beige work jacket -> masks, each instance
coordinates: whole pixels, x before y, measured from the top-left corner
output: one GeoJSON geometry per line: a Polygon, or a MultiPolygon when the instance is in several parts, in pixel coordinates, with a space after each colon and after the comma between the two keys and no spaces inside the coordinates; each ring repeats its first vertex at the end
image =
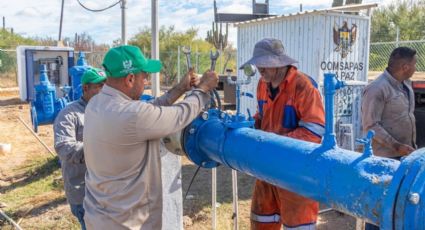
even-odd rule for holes
{"type": "Polygon", "coordinates": [[[400,83],[386,71],[367,86],[364,91],[362,101],[362,119],[363,131],[374,130],[375,136],[372,144],[374,155],[386,157],[399,157],[400,155],[396,150],[394,146],[398,144],[405,144],[416,148],[416,130],[414,112],[415,105],[413,92],[410,79],[400,83]]]}
{"type": "Polygon", "coordinates": [[[86,195],[84,201],[85,214],[84,218],[88,229],[109,229],[113,230],[126,229],[161,229],[162,215],[162,192],[160,150],[160,138],[184,128],[197,116],[209,101],[209,95],[196,90],[182,101],[173,105],[167,105],[167,93],[152,103],[132,100],[120,91],[105,85],[99,94],[93,97],[87,105],[85,116],[84,143],[84,154],[87,167],[86,180],[86,195]]]}

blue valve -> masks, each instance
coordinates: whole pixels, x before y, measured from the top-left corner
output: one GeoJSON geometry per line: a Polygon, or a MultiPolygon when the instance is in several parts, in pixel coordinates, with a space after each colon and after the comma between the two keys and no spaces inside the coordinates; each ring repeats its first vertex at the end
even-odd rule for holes
{"type": "Polygon", "coordinates": [[[357,143],[360,143],[364,145],[364,149],[363,154],[364,156],[369,157],[373,155],[372,142],[373,136],[374,138],[375,132],[373,130],[369,130],[366,137],[364,138],[355,139],[357,143]]]}

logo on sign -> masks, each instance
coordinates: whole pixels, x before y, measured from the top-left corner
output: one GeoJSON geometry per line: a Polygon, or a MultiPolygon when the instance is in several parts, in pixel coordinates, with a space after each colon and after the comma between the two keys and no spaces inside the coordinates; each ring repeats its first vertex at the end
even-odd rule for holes
{"type": "Polygon", "coordinates": [[[348,53],[352,53],[352,47],[354,44],[356,40],[357,36],[357,26],[356,24],[352,24],[351,28],[348,28],[348,25],[347,21],[344,21],[342,27],[338,28],[338,25],[335,23],[333,30],[333,37],[334,43],[338,46],[333,50],[341,53],[341,57],[343,58],[347,57],[348,53]]]}

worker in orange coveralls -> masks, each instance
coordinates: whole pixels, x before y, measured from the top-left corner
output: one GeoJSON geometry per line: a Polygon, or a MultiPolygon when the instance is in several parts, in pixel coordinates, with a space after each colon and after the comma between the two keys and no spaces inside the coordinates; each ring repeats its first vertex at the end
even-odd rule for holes
{"type": "MultiPolygon", "coordinates": [[[[255,128],[293,138],[311,142],[320,143],[325,130],[324,126],[325,122],[323,103],[315,81],[311,78],[297,69],[294,65],[297,61],[286,55],[281,41],[273,38],[266,38],[256,43],[252,58],[240,67],[244,68],[247,64],[255,64],[261,75],[257,90],[258,108],[255,118],[255,128]]],[[[256,180],[251,207],[251,229],[267,230],[272,229],[281,229],[282,225],[289,230],[307,230],[314,229],[318,214],[319,204],[315,201],[260,180],[256,180]]],[[[267,157],[267,153],[263,153],[262,157],[267,157]]]]}

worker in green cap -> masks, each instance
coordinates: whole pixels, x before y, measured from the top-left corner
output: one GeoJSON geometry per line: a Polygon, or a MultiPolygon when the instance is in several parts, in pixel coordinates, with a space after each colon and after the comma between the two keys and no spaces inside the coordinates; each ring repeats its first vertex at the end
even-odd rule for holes
{"type": "Polygon", "coordinates": [[[90,99],[100,91],[106,79],[106,74],[102,69],[90,68],[85,71],[82,77],[82,84],[83,96],[78,100],[66,106],[57,116],[54,123],[54,146],[61,162],[62,173],[63,177],[66,197],[71,207],[72,214],[77,217],[82,229],[85,230],[83,201],[85,192],[85,177],[86,169],[84,157],[83,144],[84,115],[86,106],[90,99]]]}
{"type": "Polygon", "coordinates": [[[86,179],[86,195],[84,200],[85,218],[87,229],[161,229],[162,219],[162,191],[160,149],[160,139],[182,129],[198,116],[201,111],[210,101],[209,91],[213,90],[218,84],[218,75],[212,71],[207,71],[198,81],[193,71],[189,71],[181,81],[164,95],[149,103],[138,100],[144,89],[144,82],[150,73],[160,72],[161,68],[161,61],[145,58],[138,47],[132,46],[119,46],[109,50],[104,57],[103,66],[107,75],[107,81],[99,94],[91,100],[86,109],[86,126],[84,132],[84,151],[87,168],[86,179]],[[172,104],[187,91],[194,87],[181,102],[172,104]]]}

